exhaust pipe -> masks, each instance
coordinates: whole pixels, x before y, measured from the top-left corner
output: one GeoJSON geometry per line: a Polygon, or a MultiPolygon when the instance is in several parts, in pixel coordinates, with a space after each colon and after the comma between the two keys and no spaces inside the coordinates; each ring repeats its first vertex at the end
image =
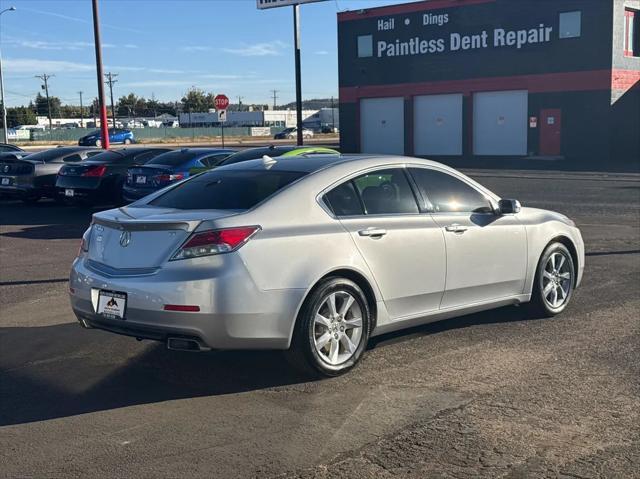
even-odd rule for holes
{"type": "Polygon", "coordinates": [[[200,352],[204,351],[208,351],[211,349],[201,345],[198,341],[194,339],[184,338],[179,338],[169,337],[166,342],[167,346],[167,349],[177,351],[200,352]]]}

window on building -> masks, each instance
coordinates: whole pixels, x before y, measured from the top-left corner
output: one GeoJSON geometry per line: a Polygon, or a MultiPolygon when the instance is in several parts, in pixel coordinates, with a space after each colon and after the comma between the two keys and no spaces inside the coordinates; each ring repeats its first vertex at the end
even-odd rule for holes
{"type": "Polygon", "coordinates": [[[559,38],[575,38],[581,36],[581,11],[573,11],[567,12],[560,13],[559,18],[559,38]]]}
{"type": "Polygon", "coordinates": [[[372,57],[373,55],[373,39],[372,35],[357,36],[357,44],[358,56],[359,58],[372,57]]]}
{"type": "Polygon", "coordinates": [[[638,33],[640,30],[640,12],[630,9],[625,9],[624,20],[624,55],[627,56],[640,57],[640,33],[638,33]]]}

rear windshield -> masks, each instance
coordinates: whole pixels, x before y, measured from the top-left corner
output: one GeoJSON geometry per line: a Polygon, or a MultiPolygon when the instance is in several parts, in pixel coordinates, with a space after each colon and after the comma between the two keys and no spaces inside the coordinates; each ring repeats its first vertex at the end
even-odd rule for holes
{"type": "Polygon", "coordinates": [[[75,150],[70,150],[55,148],[51,149],[29,155],[27,159],[30,161],[47,163],[53,161],[74,151],[75,150]]]}
{"type": "Polygon", "coordinates": [[[232,171],[213,171],[200,175],[177,186],[149,203],[154,206],[181,209],[203,209],[244,210],[249,209],[294,181],[306,175],[306,172],[275,171],[263,170],[259,171],[245,170],[234,170],[232,171]]]}
{"type": "Polygon", "coordinates": [[[147,163],[147,165],[159,165],[178,166],[183,164],[191,160],[197,156],[202,153],[195,152],[191,152],[173,151],[166,153],[162,154],[156,157],[147,163]]]}

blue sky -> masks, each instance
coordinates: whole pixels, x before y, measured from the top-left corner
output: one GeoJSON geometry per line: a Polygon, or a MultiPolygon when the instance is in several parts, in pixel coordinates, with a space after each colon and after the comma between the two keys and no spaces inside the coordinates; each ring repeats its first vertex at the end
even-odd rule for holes
{"type": "MultiPolygon", "coordinates": [[[[120,74],[113,91],[116,97],[132,92],[165,101],[179,99],[189,87],[196,86],[215,93],[226,93],[235,103],[239,94],[245,103],[270,103],[270,90],[279,90],[279,104],[295,99],[293,50],[292,9],[288,7],[257,11],[255,0],[100,0],[104,70],[120,74]]],[[[50,94],[60,97],[64,103],[78,104],[78,91],[82,90],[86,103],[97,95],[90,0],[0,0],[0,10],[15,5],[18,10],[2,14],[0,34],[8,106],[27,104],[40,89],[40,81],[33,75],[45,73],[55,75],[50,81],[50,94]]],[[[301,6],[303,98],[327,97],[338,94],[337,69],[336,12],[404,2],[392,0],[331,0],[301,6]]]]}

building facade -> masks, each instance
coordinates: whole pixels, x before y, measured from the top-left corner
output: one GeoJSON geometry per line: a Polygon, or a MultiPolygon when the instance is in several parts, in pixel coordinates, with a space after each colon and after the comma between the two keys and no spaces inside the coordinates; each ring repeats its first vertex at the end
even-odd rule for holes
{"type": "Polygon", "coordinates": [[[490,157],[552,157],[586,165],[634,163],[640,161],[640,0],[431,0],[338,14],[341,145],[344,152],[394,153],[445,159],[462,158],[479,162],[490,157]]]}

